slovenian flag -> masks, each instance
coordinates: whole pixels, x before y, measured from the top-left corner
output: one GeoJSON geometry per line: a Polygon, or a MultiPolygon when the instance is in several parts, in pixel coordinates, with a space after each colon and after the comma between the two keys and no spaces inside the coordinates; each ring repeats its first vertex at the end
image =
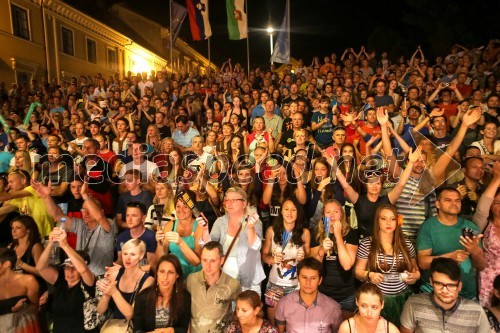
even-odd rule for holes
{"type": "Polygon", "coordinates": [[[247,15],[245,11],[245,0],[226,0],[226,4],[228,24],[229,38],[231,40],[239,40],[247,38],[247,15]]]}
{"type": "Polygon", "coordinates": [[[190,22],[190,26],[193,40],[204,40],[208,38],[212,35],[211,29],[209,21],[209,15],[208,0],[186,0],[187,8],[190,22]]]}

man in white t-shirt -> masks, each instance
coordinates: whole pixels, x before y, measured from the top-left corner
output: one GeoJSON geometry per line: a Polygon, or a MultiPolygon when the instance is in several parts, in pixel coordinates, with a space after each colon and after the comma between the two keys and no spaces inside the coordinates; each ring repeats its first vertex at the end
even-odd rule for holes
{"type": "Polygon", "coordinates": [[[80,163],[83,158],[84,153],[83,152],[82,147],[83,149],[83,143],[89,138],[85,136],[85,125],[80,122],[75,125],[75,139],[69,142],[68,143],[68,151],[75,159],[75,163],[80,163]]]}
{"type": "Polygon", "coordinates": [[[133,142],[133,152],[132,154],[133,160],[122,167],[119,173],[119,178],[123,180],[125,175],[126,171],[136,169],[140,171],[143,185],[144,188],[153,192],[154,192],[154,188],[147,188],[148,184],[151,179],[151,176],[159,176],[159,170],[157,164],[151,161],[147,160],[145,153],[147,150],[147,145],[137,140],[133,142]]]}

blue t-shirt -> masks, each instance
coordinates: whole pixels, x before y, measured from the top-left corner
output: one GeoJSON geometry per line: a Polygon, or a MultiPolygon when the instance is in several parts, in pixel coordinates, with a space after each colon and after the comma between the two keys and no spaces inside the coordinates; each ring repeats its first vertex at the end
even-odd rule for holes
{"type": "MultiPolygon", "coordinates": [[[[154,232],[148,229],[145,229],[144,233],[138,238],[145,242],[146,246],[146,252],[151,253],[156,253],[157,244],[154,232]]],[[[122,246],[128,241],[132,238],[129,230],[125,230],[118,235],[116,239],[116,251],[118,252],[122,251],[122,246]]]]}
{"type": "Polygon", "coordinates": [[[329,121],[323,124],[320,128],[315,131],[314,137],[317,142],[324,147],[333,143],[333,130],[334,128],[332,123],[333,117],[333,113],[329,112],[328,114],[324,114],[320,112],[314,112],[312,115],[311,122],[320,123],[324,118],[328,118],[329,121]]]}
{"type": "Polygon", "coordinates": [[[125,220],[126,216],[126,211],[127,207],[126,206],[129,202],[133,202],[135,201],[143,203],[146,207],[148,207],[152,205],[153,196],[147,191],[145,190],[141,190],[141,191],[138,195],[134,196],[129,193],[131,192],[126,192],[120,195],[118,202],[116,213],[118,214],[122,214],[122,219],[125,220]]]}

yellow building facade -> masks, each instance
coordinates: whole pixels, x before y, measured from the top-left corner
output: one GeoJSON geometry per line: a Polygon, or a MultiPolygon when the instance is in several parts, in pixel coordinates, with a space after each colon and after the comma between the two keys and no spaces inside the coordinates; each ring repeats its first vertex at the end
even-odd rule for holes
{"type": "MultiPolygon", "coordinates": [[[[171,70],[165,57],[154,53],[123,34],[83,13],[59,0],[0,0],[0,81],[8,83],[28,83],[32,79],[36,79],[40,82],[40,78],[47,77],[49,81],[58,81],[82,75],[93,76],[100,72],[104,78],[118,73],[122,77],[129,71],[135,73],[154,70],[171,70]]],[[[174,73],[181,65],[189,68],[208,66],[208,60],[186,45],[186,43],[178,39],[175,44],[183,47],[175,49],[174,73]]]]}

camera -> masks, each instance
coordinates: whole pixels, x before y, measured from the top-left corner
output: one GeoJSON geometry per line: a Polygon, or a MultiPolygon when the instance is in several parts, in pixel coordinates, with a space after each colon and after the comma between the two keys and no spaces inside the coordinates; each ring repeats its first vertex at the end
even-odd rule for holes
{"type": "Polygon", "coordinates": [[[445,83],[443,83],[443,87],[445,88],[449,87],[450,84],[447,82],[445,83]]]}
{"type": "Polygon", "coordinates": [[[462,229],[462,235],[464,238],[469,237],[471,240],[475,235],[476,237],[476,233],[475,230],[472,229],[467,227],[462,229]]]}

